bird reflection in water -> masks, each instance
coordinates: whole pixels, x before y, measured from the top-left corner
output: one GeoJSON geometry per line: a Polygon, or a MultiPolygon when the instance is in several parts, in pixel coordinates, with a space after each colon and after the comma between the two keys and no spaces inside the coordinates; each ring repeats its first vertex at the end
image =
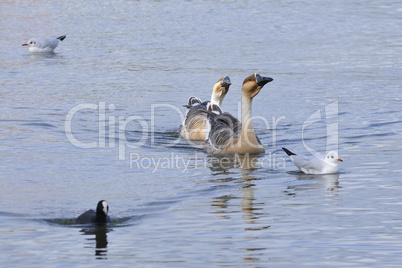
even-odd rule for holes
{"type": "MultiPolygon", "coordinates": [[[[244,230],[247,231],[254,232],[244,238],[259,242],[262,234],[261,231],[270,228],[270,225],[261,225],[260,218],[263,214],[262,210],[265,204],[257,201],[254,195],[255,181],[259,179],[253,174],[260,168],[263,156],[259,155],[254,155],[244,154],[246,155],[216,156],[212,156],[208,158],[209,167],[215,176],[219,175],[221,178],[211,180],[210,182],[215,182],[214,187],[220,186],[220,184],[231,182],[242,184],[241,189],[243,193],[242,197],[239,197],[231,195],[225,195],[214,197],[212,201],[212,206],[216,208],[214,212],[222,219],[230,219],[234,211],[230,211],[231,205],[229,204],[229,200],[241,198],[241,213],[246,226],[244,230]],[[223,178],[221,176],[226,174],[232,176],[223,178]],[[241,173],[241,178],[238,178],[237,174],[241,173]],[[236,170],[231,172],[232,168],[236,170]]],[[[265,247],[244,247],[245,252],[243,258],[246,265],[253,263],[257,263],[260,261],[260,257],[266,249],[265,247]]]]}
{"type": "Polygon", "coordinates": [[[332,192],[336,192],[341,186],[339,186],[339,172],[335,174],[311,175],[301,174],[299,174],[298,179],[299,180],[315,180],[320,182],[325,188],[327,192],[328,193],[332,192]]]}
{"type": "Polygon", "coordinates": [[[102,224],[103,225],[99,225],[92,227],[86,228],[79,231],[83,233],[83,235],[87,235],[91,237],[86,238],[86,240],[90,241],[91,247],[94,239],[96,244],[95,249],[95,253],[96,259],[107,259],[107,243],[108,245],[107,238],[107,233],[111,231],[112,230],[108,229],[106,225],[102,224]],[[95,237],[92,236],[95,235],[95,237]]]}
{"type": "MultiPolygon", "coordinates": [[[[243,155],[237,154],[233,155],[211,155],[207,156],[207,164],[211,171],[216,172],[212,175],[216,175],[224,173],[230,173],[229,169],[236,169],[240,168],[242,170],[248,170],[250,174],[250,172],[255,170],[261,166],[260,160],[263,157],[259,155],[255,155],[245,154],[243,155]]],[[[238,174],[237,170],[236,172],[231,172],[234,174],[238,174]]]]}
{"type": "MultiPolygon", "coordinates": [[[[212,175],[215,176],[225,175],[229,177],[219,178],[214,178],[208,181],[214,183],[214,187],[218,187],[221,185],[225,185],[229,182],[234,182],[238,180],[235,175],[238,173],[236,171],[232,172],[229,170],[236,169],[240,167],[239,155],[210,155],[206,158],[207,162],[207,165],[213,173],[212,175]],[[233,175],[233,177],[230,176],[233,175]]],[[[229,206],[228,204],[231,199],[238,198],[231,195],[221,195],[213,198],[211,205],[217,209],[213,212],[216,213],[218,218],[226,219],[230,219],[230,211],[228,211],[229,206]]]]}
{"type": "MultiPolygon", "coordinates": [[[[254,192],[253,194],[255,184],[252,182],[258,179],[253,174],[260,166],[260,158],[263,156],[246,154],[242,155],[237,154],[235,155],[209,156],[207,159],[209,167],[214,173],[213,175],[220,175],[225,174],[229,175],[234,174],[239,174],[238,170],[231,172],[230,169],[241,169],[241,179],[230,177],[222,179],[222,178],[213,180],[214,182],[223,183],[234,181],[244,184],[242,188],[243,192],[241,205],[243,218],[247,224],[255,224],[255,220],[259,218],[260,214],[258,211],[261,210],[262,203],[255,204],[254,192]]],[[[237,198],[230,195],[224,195],[213,198],[212,206],[216,207],[221,209],[215,211],[215,213],[220,213],[222,218],[230,218],[230,215],[227,210],[229,200],[237,198]]],[[[256,228],[246,228],[246,230],[259,230],[269,228],[267,227],[256,228]]]]}
{"type": "Polygon", "coordinates": [[[294,185],[288,186],[286,193],[288,194],[292,193],[288,190],[291,190],[295,196],[297,191],[303,191],[307,190],[318,189],[324,187],[327,196],[338,196],[338,189],[342,187],[339,184],[339,179],[340,173],[333,174],[311,175],[298,172],[294,175],[297,175],[298,182],[305,182],[305,183],[294,185]]]}
{"type": "MultiPolygon", "coordinates": [[[[243,180],[248,183],[242,187],[243,192],[242,203],[243,220],[249,224],[256,224],[255,220],[259,219],[260,215],[259,211],[262,210],[263,203],[255,203],[256,200],[254,196],[254,188],[255,184],[252,182],[258,179],[251,174],[259,167],[259,155],[240,155],[239,158],[241,165],[241,172],[243,180]]],[[[269,228],[269,226],[263,226],[259,227],[247,227],[246,230],[260,230],[269,228]]]]}

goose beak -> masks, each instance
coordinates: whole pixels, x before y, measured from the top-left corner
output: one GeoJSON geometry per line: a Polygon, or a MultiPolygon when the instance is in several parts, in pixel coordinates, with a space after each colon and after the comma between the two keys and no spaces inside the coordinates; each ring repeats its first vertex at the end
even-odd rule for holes
{"type": "Polygon", "coordinates": [[[223,94],[227,94],[228,91],[231,84],[230,78],[227,76],[225,76],[221,82],[221,91],[223,94]]]}
{"type": "Polygon", "coordinates": [[[226,89],[229,88],[229,87],[231,84],[230,78],[227,76],[225,76],[222,81],[221,83],[221,87],[225,87],[226,89]]]}
{"type": "Polygon", "coordinates": [[[26,43],[22,44],[22,46],[29,46],[27,45],[29,44],[26,43]]]}
{"type": "Polygon", "coordinates": [[[258,74],[255,74],[257,85],[262,87],[263,86],[268,83],[272,81],[273,81],[273,79],[269,77],[264,77],[258,74]]]}
{"type": "Polygon", "coordinates": [[[337,161],[343,162],[343,160],[339,158],[338,157],[337,161]]]}

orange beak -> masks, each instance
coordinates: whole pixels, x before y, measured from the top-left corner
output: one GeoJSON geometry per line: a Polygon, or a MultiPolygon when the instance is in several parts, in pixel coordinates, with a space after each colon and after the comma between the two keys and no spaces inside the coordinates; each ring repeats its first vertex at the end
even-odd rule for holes
{"type": "Polygon", "coordinates": [[[24,44],[21,45],[23,46],[28,46],[28,44],[26,43],[24,44]]]}
{"type": "Polygon", "coordinates": [[[337,161],[343,162],[343,160],[339,158],[338,157],[337,161]]]}

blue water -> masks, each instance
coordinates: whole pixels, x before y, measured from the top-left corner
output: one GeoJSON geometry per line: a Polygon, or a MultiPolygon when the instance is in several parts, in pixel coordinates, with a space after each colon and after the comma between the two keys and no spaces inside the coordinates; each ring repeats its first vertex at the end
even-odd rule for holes
{"type": "Polygon", "coordinates": [[[402,262],[401,174],[402,128],[401,102],[402,6],[398,1],[358,1],[341,3],[328,1],[252,1],[111,1],[110,2],[71,1],[3,1],[0,5],[0,236],[0,266],[27,267],[92,267],[96,265],[154,267],[224,266],[277,267],[400,267],[402,262]],[[202,142],[190,143],[179,138],[176,132],[184,116],[186,100],[191,96],[208,99],[214,83],[225,74],[231,77],[232,85],[222,105],[224,110],[239,116],[240,88],[244,78],[255,72],[275,79],[262,89],[253,102],[254,127],[266,150],[265,154],[254,156],[208,156],[202,149],[202,142]],[[340,164],[341,173],[334,175],[312,176],[299,174],[280,147],[286,147],[297,153],[324,153],[328,149],[337,149],[344,162],[340,164]],[[74,219],[84,211],[94,208],[100,199],[108,200],[113,223],[105,227],[74,225],[74,219]],[[68,35],[52,55],[30,55],[22,44],[32,37],[46,38],[68,35]]]}

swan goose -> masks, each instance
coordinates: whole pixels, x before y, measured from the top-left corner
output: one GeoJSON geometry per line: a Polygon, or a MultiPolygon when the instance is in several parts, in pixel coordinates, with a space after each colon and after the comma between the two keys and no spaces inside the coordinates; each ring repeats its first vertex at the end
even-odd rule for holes
{"type": "Polygon", "coordinates": [[[195,97],[189,97],[188,104],[184,106],[187,107],[186,115],[184,120],[178,131],[181,137],[186,139],[197,140],[205,140],[206,135],[207,107],[209,103],[218,105],[220,106],[224,98],[228,91],[231,84],[230,78],[226,76],[219,79],[214,85],[210,101],[201,102],[201,100],[195,97]]]}
{"type": "Polygon", "coordinates": [[[213,105],[209,105],[207,137],[204,143],[204,148],[207,153],[214,154],[244,154],[248,153],[253,154],[264,153],[265,150],[255,133],[252,123],[251,110],[253,98],[256,96],[264,85],[274,80],[268,77],[264,77],[258,74],[254,74],[249,76],[244,80],[242,88],[241,109],[242,123],[232,115],[227,112],[223,113],[213,105]]]}

